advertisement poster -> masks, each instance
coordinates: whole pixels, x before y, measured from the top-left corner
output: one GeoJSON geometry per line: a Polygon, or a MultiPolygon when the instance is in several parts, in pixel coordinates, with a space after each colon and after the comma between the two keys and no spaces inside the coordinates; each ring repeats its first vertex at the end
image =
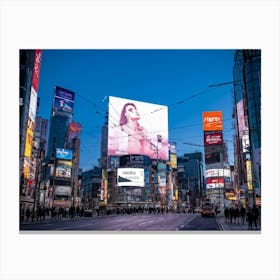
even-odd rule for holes
{"type": "Polygon", "coordinates": [[[115,97],[109,96],[109,109],[108,132],[108,156],[119,156],[129,154],[136,154],[149,156],[152,159],[157,159],[168,160],[169,155],[168,140],[168,108],[165,106],[115,97]]]}
{"type": "Polygon", "coordinates": [[[130,186],[143,187],[145,186],[144,181],[145,176],[144,175],[144,169],[142,168],[118,168],[117,173],[117,178],[118,186],[130,186]]]}
{"type": "Polygon", "coordinates": [[[223,144],[223,139],[222,132],[208,133],[210,132],[204,132],[204,144],[205,146],[214,145],[219,145],[223,144]]]}
{"type": "Polygon", "coordinates": [[[35,88],[31,87],[30,101],[29,108],[29,117],[33,123],[34,122],[35,122],[37,106],[37,92],[33,89],[35,88]]]}
{"type": "Polygon", "coordinates": [[[34,87],[35,92],[38,92],[38,87],[40,74],[40,70],[42,57],[42,50],[36,50],[35,53],[35,57],[33,70],[32,85],[33,89],[34,87]]]}
{"type": "Polygon", "coordinates": [[[65,149],[61,148],[56,148],[56,157],[57,159],[72,160],[73,154],[72,150],[65,149]]]}
{"type": "Polygon", "coordinates": [[[203,120],[203,130],[206,131],[219,131],[223,130],[222,117],[222,112],[220,111],[217,111],[213,112],[203,112],[203,116],[202,114],[203,120]]]}
{"type": "Polygon", "coordinates": [[[68,114],[72,114],[73,110],[73,104],[75,104],[71,101],[59,98],[60,97],[55,97],[54,102],[54,108],[56,112],[62,112],[68,114]]]}
{"type": "Polygon", "coordinates": [[[29,159],[30,159],[32,150],[33,136],[33,130],[32,130],[29,128],[27,128],[26,140],[25,149],[24,156],[29,159]]]}
{"type": "Polygon", "coordinates": [[[67,160],[57,160],[56,169],[56,177],[65,178],[71,178],[71,174],[72,162],[67,160]]]}
{"type": "Polygon", "coordinates": [[[213,177],[230,177],[230,170],[228,169],[209,169],[205,171],[205,176],[206,178],[213,177]]]}
{"type": "Polygon", "coordinates": [[[54,95],[53,108],[54,109],[56,113],[60,113],[70,116],[68,115],[72,115],[73,112],[74,100],[75,93],[69,90],[56,86],[54,95]]]}

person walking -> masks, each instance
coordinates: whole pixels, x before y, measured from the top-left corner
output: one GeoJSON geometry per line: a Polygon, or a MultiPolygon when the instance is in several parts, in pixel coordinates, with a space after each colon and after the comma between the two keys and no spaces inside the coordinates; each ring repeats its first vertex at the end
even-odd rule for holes
{"type": "Polygon", "coordinates": [[[258,207],[257,209],[256,205],[253,205],[252,211],[253,213],[253,222],[256,230],[258,228],[258,224],[259,212],[258,207]]]}
{"type": "Polygon", "coordinates": [[[31,208],[27,208],[26,213],[26,222],[28,222],[31,214],[30,209],[31,208]]]}
{"type": "Polygon", "coordinates": [[[231,224],[233,219],[234,213],[234,208],[232,207],[230,207],[229,212],[230,222],[231,224]]]}
{"type": "Polygon", "coordinates": [[[226,222],[228,222],[229,218],[229,210],[227,206],[224,210],[225,223],[226,222]]]}
{"type": "Polygon", "coordinates": [[[253,229],[253,225],[252,227],[254,218],[254,212],[253,214],[252,208],[249,208],[247,212],[246,217],[248,224],[248,231],[249,229],[251,230],[253,229]]]}
{"type": "Polygon", "coordinates": [[[242,207],[240,208],[240,212],[241,222],[243,226],[245,222],[246,210],[242,204],[242,207]]]}

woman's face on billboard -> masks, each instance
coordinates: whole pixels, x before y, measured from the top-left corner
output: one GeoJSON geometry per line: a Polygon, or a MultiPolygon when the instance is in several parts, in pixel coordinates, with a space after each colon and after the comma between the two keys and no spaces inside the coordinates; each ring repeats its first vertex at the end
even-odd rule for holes
{"type": "Polygon", "coordinates": [[[126,115],[127,119],[136,119],[136,120],[140,119],[140,117],[138,112],[136,108],[132,105],[128,105],[126,108],[125,117],[126,115]]]}

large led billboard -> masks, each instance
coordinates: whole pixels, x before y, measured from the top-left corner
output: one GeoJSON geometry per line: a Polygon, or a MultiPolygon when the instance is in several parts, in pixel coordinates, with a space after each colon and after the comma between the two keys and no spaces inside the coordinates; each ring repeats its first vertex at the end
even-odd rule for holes
{"type": "Polygon", "coordinates": [[[54,194],[56,195],[65,196],[71,196],[71,187],[69,186],[64,186],[56,185],[54,190],[54,194]]]}
{"type": "Polygon", "coordinates": [[[30,99],[29,110],[29,117],[33,123],[34,122],[35,122],[36,113],[37,109],[37,92],[33,89],[35,88],[31,87],[30,99]]]}
{"type": "Polygon", "coordinates": [[[26,139],[25,149],[24,156],[29,159],[30,159],[32,151],[33,137],[33,130],[29,128],[27,128],[26,139]]]}
{"type": "Polygon", "coordinates": [[[60,113],[68,115],[70,115],[73,113],[74,99],[75,93],[69,90],[56,86],[54,96],[53,110],[54,109],[56,113],[60,113]]]}
{"type": "Polygon", "coordinates": [[[137,154],[149,156],[152,159],[157,159],[168,160],[168,110],[167,106],[160,105],[110,96],[109,99],[109,109],[108,132],[108,156],[119,156],[129,154],[137,154]]]}
{"type": "Polygon", "coordinates": [[[203,130],[206,131],[219,131],[223,130],[222,117],[222,112],[220,111],[217,111],[213,112],[203,112],[203,116],[202,114],[203,120],[203,130]]]}
{"type": "Polygon", "coordinates": [[[56,148],[56,157],[57,159],[72,160],[73,154],[72,150],[65,149],[61,148],[56,148]]]}
{"type": "Polygon", "coordinates": [[[56,165],[56,177],[65,178],[71,178],[71,174],[72,162],[68,160],[57,160],[56,165]]]}
{"type": "Polygon", "coordinates": [[[206,188],[208,189],[219,188],[223,188],[224,186],[224,178],[210,178],[206,179],[206,188]]]}
{"type": "Polygon", "coordinates": [[[204,132],[204,145],[207,146],[215,145],[219,145],[223,144],[223,141],[222,132],[204,132]]]}
{"type": "Polygon", "coordinates": [[[145,176],[144,175],[144,169],[142,168],[118,168],[117,171],[117,182],[118,186],[126,186],[143,187],[145,186],[144,181],[145,176]]]}
{"type": "Polygon", "coordinates": [[[205,171],[205,176],[206,178],[213,177],[230,177],[230,170],[228,169],[210,169],[205,171]]]}

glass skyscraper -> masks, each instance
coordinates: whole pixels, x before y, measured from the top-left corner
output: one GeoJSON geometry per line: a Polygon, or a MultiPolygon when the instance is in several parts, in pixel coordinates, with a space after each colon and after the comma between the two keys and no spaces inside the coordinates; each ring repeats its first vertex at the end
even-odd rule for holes
{"type": "Polygon", "coordinates": [[[233,71],[234,89],[235,116],[236,118],[236,134],[235,145],[236,155],[235,159],[238,172],[237,179],[238,183],[241,185],[248,181],[248,166],[244,163],[250,159],[252,170],[252,183],[254,187],[255,194],[260,195],[261,181],[261,50],[237,50],[235,53],[235,62],[233,71]]]}

